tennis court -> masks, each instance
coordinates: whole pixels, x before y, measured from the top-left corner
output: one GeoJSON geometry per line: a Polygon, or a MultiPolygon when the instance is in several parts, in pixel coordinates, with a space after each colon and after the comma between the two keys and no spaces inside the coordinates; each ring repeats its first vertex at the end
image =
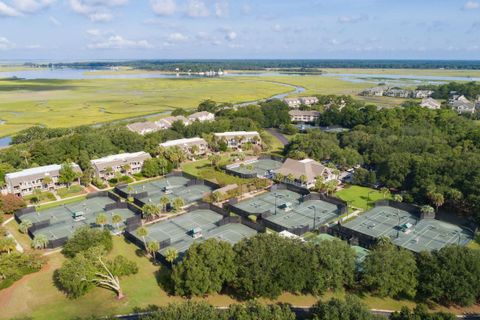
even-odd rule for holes
{"type": "MultiPolygon", "coordinates": [[[[159,254],[163,254],[168,248],[173,247],[181,254],[185,252],[195,241],[203,241],[210,238],[214,238],[234,244],[246,237],[255,235],[256,231],[239,223],[231,223],[219,226],[216,223],[223,219],[223,216],[208,209],[206,210],[195,210],[165,221],[146,226],[148,233],[145,239],[147,243],[152,241],[168,243],[160,247],[159,254]],[[194,237],[193,230],[199,231],[200,237],[194,237]]],[[[142,241],[144,240],[133,232],[133,236],[142,241]]]]}
{"type": "Polygon", "coordinates": [[[310,230],[331,221],[338,217],[339,211],[337,205],[321,200],[311,200],[303,201],[302,195],[289,190],[277,190],[241,202],[232,206],[254,215],[258,215],[268,212],[263,219],[276,225],[285,230],[308,226],[310,230]]]}
{"type": "Polygon", "coordinates": [[[28,220],[34,223],[48,221],[45,227],[32,231],[33,235],[42,234],[46,236],[50,240],[54,240],[70,236],[79,228],[83,226],[98,227],[96,224],[96,217],[101,213],[106,214],[108,219],[105,228],[114,229],[118,227],[112,223],[112,216],[116,214],[120,215],[123,219],[119,226],[123,225],[126,219],[135,216],[135,213],[127,208],[118,208],[106,211],[104,207],[115,203],[115,201],[105,195],[101,197],[95,197],[83,200],[78,202],[70,203],[37,212],[29,213],[21,216],[21,221],[28,220]],[[75,219],[73,215],[80,215],[80,219],[75,219]]]}
{"type": "Polygon", "coordinates": [[[344,225],[344,227],[375,238],[386,237],[390,238],[394,244],[415,252],[438,250],[445,246],[453,244],[462,245],[466,245],[473,237],[471,232],[459,226],[449,223],[433,219],[419,219],[414,213],[388,206],[378,206],[344,225]]]}
{"type": "Polygon", "coordinates": [[[228,171],[235,175],[242,176],[255,175],[258,177],[270,177],[273,175],[273,171],[280,168],[282,164],[282,162],[270,159],[258,159],[260,160],[255,160],[238,163],[227,166],[228,171]]]}
{"type": "Polygon", "coordinates": [[[187,178],[179,176],[174,176],[158,180],[150,181],[145,183],[122,187],[121,190],[133,194],[133,196],[144,203],[155,203],[159,204],[162,197],[166,197],[172,199],[180,197],[188,204],[202,199],[206,195],[214,189],[204,184],[197,184],[187,185],[193,182],[187,178]]]}

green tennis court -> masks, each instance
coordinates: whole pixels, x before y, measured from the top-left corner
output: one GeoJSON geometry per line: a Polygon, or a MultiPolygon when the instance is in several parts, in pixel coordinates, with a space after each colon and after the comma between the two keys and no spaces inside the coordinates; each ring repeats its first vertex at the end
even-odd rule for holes
{"type": "MultiPolygon", "coordinates": [[[[160,248],[159,253],[163,254],[168,248],[172,247],[176,249],[179,254],[183,253],[192,245],[194,241],[203,241],[210,238],[214,238],[234,244],[246,237],[255,235],[256,231],[246,226],[239,223],[231,223],[219,226],[216,223],[223,219],[223,216],[213,211],[208,210],[195,210],[171,219],[146,226],[148,233],[145,239],[147,243],[151,241],[170,243],[168,245],[160,248]],[[196,238],[191,234],[194,229],[201,231],[201,237],[196,238]]],[[[132,235],[142,242],[144,240],[133,232],[132,235]]]]}
{"type": "Polygon", "coordinates": [[[302,195],[289,190],[276,190],[238,203],[232,206],[238,208],[253,215],[259,215],[263,213],[269,213],[264,219],[277,225],[284,229],[299,228],[307,225],[310,229],[332,221],[340,215],[337,205],[321,200],[313,200],[303,201],[302,195]]]}
{"type": "Polygon", "coordinates": [[[40,222],[48,220],[49,224],[43,228],[38,229],[33,232],[33,235],[42,234],[46,236],[50,240],[54,240],[70,236],[79,228],[83,226],[98,227],[96,224],[96,217],[100,214],[105,214],[107,217],[107,223],[104,228],[114,229],[124,224],[126,219],[135,216],[135,213],[127,208],[117,208],[110,210],[105,210],[105,207],[116,202],[107,196],[102,196],[85,199],[81,201],[62,205],[37,212],[28,213],[20,217],[21,221],[28,220],[34,223],[40,222]],[[119,215],[124,219],[118,226],[113,224],[112,217],[115,214],[119,215]],[[81,219],[74,219],[75,214],[81,216],[81,219]]]}
{"type": "Polygon", "coordinates": [[[206,195],[213,191],[213,188],[203,184],[196,184],[188,185],[193,181],[187,178],[178,176],[174,176],[163,179],[146,182],[145,183],[122,187],[121,190],[134,195],[134,197],[145,203],[155,203],[159,204],[161,198],[165,197],[172,199],[180,197],[187,204],[201,200],[206,195]]]}
{"type": "Polygon", "coordinates": [[[413,213],[388,206],[378,206],[349,222],[344,225],[344,227],[376,238],[385,237],[389,238],[397,245],[415,252],[438,250],[448,245],[454,244],[461,245],[466,245],[473,237],[472,233],[468,230],[453,224],[433,219],[420,219],[413,213]]]}
{"type": "Polygon", "coordinates": [[[236,163],[228,166],[226,168],[233,173],[237,173],[239,175],[250,175],[254,174],[258,177],[268,177],[272,175],[272,171],[281,168],[282,162],[270,159],[260,159],[258,160],[253,160],[240,163],[236,163]]]}

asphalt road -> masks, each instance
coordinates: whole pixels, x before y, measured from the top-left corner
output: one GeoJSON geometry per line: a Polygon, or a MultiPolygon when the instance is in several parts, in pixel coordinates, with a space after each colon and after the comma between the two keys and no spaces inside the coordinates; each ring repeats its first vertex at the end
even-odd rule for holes
{"type": "Polygon", "coordinates": [[[268,128],[267,131],[269,132],[277,138],[284,146],[288,144],[289,142],[288,140],[278,129],[274,128],[268,128]]]}

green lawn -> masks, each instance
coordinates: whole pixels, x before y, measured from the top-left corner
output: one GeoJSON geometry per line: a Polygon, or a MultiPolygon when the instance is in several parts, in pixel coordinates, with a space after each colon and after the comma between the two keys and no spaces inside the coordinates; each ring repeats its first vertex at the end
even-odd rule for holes
{"type": "Polygon", "coordinates": [[[270,141],[271,148],[270,148],[269,152],[274,154],[281,155],[282,155],[284,148],[284,146],[280,141],[279,139],[269,132],[265,130],[266,131],[263,131],[262,135],[267,136],[270,141]]]}
{"type": "Polygon", "coordinates": [[[42,192],[38,194],[27,195],[29,196],[25,196],[22,198],[30,204],[36,204],[31,200],[35,198],[39,200],[38,203],[42,203],[46,202],[55,201],[56,199],[54,195],[50,192],[42,192]]]}
{"type": "MultiPolygon", "coordinates": [[[[249,179],[244,179],[227,174],[211,166],[209,159],[204,159],[198,161],[186,163],[181,166],[181,169],[185,172],[201,178],[207,180],[215,182],[221,185],[235,184],[244,184],[249,182],[249,179]]],[[[220,166],[224,165],[228,163],[229,157],[223,157],[220,166]]]]}
{"type": "MultiPolygon", "coordinates": [[[[380,191],[370,188],[358,186],[351,186],[346,188],[335,193],[335,196],[349,203],[349,206],[352,207],[361,209],[365,211],[372,207],[375,202],[379,200],[384,199],[384,195],[380,191]]],[[[388,194],[387,197],[391,197],[388,194]]]]}
{"type": "Polygon", "coordinates": [[[80,195],[85,193],[85,191],[83,187],[79,185],[73,185],[69,188],[62,188],[57,190],[57,193],[62,199],[65,198],[80,195]]]}
{"type": "Polygon", "coordinates": [[[38,211],[45,210],[50,208],[59,206],[65,204],[77,202],[82,200],[86,198],[86,194],[82,194],[73,198],[58,201],[42,205],[39,205],[37,208],[38,211]]]}

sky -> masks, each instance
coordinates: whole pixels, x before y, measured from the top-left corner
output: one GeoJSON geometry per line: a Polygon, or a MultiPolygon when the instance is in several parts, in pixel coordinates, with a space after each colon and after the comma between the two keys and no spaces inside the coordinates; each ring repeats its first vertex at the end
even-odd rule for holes
{"type": "Polygon", "coordinates": [[[103,59],[348,59],[480,59],[480,0],[0,0],[0,61],[43,59],[57,61],[73,61],[103,59]]]}

